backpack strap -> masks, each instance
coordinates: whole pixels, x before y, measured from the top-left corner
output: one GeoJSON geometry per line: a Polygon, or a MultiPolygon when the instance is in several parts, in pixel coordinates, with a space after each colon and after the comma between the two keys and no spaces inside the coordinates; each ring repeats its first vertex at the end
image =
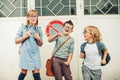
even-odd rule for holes
{"type": "Polygon", "coordinates": [[[29,30],[27,25],[25,25],[26,29],[27,32],[29,30]]]}
{"type": "Polygon", "coordinates": [[[35,26],[36,31],[34,32],[38,33],[39,31],[38,30],[38,26],[35,26]]]}

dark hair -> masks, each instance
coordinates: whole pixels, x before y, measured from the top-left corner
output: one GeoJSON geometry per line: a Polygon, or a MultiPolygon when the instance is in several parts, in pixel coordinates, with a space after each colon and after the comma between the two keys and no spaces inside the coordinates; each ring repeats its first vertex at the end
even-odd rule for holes
{"type": "Polygon", "coordinates": [[[73,22],[70,20],[68,21],[66,21],[63,26],[65,26],[66,23],[72,26],[73,26],[72,30],[74,27],[74,26],[73,22]]]}

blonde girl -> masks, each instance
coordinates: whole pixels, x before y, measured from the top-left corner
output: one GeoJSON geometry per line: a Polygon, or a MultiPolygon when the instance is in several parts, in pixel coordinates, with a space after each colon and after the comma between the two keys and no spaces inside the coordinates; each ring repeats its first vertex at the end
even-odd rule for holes
{"type": "Polygon", "coordinates": [[[86,26],[84,29],[83,33],[84,37],[84,38],[86,42],[81,45],[81,49],[80,58],[84,59],[82,67],[82,70],[83,80],[101,80],[101,74],[102,76],[101,68],[101,64],[106,64],[106,57],[108,52],[106,47],[105,46],[101,41],[102,40],[101,38],[101,34],[98,28],[94,26],[86,26]],[[102,59],[101,60],[101,56],[98,50],[98,46],[97,48],[98,45],[102,48],[104,49],[104,55],[102,59]]]}
{"type": "Polygon", "coordinates": [[[20,61],[19,66],[21,69],[21,71],[18,77],[18,80],[24,80],[24,79],[26,75],[28,70],[31,70],[33,74],[34,80],[41,80],[39,71],[41,64],[40,59],[40,55],[39,46],[42,46],[43,45],[42,36],[42,32],[41,27],[38,27],[38,12],[35,10],[31,10],[29,11],[28,12],[26,18],[26,25],[22,24],[18,31],[16,35],[15,42],[16,44],[20,44],[21,42],[20,51],[20,61]]]}

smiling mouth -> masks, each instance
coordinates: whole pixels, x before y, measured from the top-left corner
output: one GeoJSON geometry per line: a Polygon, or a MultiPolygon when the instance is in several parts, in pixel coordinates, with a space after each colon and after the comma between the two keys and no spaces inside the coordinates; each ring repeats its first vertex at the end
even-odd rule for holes
{"type": "Polygon", "coordinates": [[[70,31],[66,30],[64,31],[68,32],[70,31]]]}

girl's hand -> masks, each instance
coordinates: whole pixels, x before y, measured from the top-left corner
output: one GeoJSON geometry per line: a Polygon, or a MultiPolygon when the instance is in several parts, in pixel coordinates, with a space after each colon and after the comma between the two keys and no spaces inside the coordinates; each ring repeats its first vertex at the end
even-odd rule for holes
{"type": "Polygon", "coordinates": [[[26,38],[28,38],[30,35],[31,34],[30,31],[26,31],[25,35],[23,36],[26,38]]]}
{"type": "Polygon", "coordinates": [[[106,60],[102,60],[101,63],[102,64],[106,64],[106,60]]]}
{"type": "Polygon", "coordinates": [[[83,59],[85,58],[85,54],[84,53],[80,53],[80,58],[83,59]]]}
{"type": "Polygon", "coordinates": [[[39,35],[36,33],[34,33],[34,38],[38,40],[40,39],[39,35]]]}
{"type": "Polygon", "coordinates": [[[42,40],[38,34],[39,33],[34,33],[34,37],[37,41],[38,45],[41,46],[43,45],[43,41],[42,40]]]}

